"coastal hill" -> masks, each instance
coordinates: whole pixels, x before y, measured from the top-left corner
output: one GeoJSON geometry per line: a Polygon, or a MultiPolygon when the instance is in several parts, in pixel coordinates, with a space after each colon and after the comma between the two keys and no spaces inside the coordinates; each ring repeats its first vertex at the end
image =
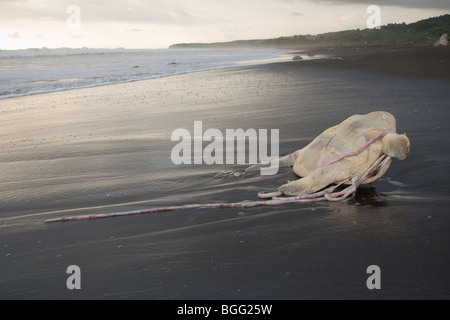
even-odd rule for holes
{"type": "Polygon", "coordinates": [[[168,48],[231,48],[235,47],[258,48],[265,48],[269,47],[282,48],[315,47],[325,46],[374,45],[397,44],[419,44],[432,45],[443,33],[450,33],[450,14],[446,14],[441,16],[429,18],[408,24],[404,23],[387,24],[379,29],[361,29],[331,32],[315,35],[296,35],[269,39],[239,40],[227,42],[205,43],[181,43],[172,45],[168,48]]]}

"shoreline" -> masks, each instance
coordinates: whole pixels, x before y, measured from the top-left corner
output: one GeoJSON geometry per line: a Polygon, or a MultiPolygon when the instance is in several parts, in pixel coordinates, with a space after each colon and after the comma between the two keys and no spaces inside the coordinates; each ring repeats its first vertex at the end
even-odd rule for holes
{"type": "Polygon", "coordinates": [[[183,72],[179,73],[159,76],[150,78],[76,88],[71,88],[52,91],[31,93],[19,96],[0,98],[0,101],[10,99],[75,90],[79,90],[146,81],[175,76],[220,70],[235,69],[258,68],[273,64],[295,64],[301,66],[309,66],[323,68],[329,68],[345,70],[357,70],[363,72],[383,73],[398,76],[413,78],[422,78],[450,80],[450,73],[446,66],[450,65],[450,46],[433,47],[426,45],[375,45],[373,46],[320,47],[305,48],[301,51],[292,50],[285,53],[288,55],[312,56],[319,55],[327,56],[326,58],[308,59],[296,61],[292,60],[276,62],[270,62],[254,65],[238,66],[240,65],[219,68],[183,72]]]}
{"type": "Polygon", "coordinates": [[[372,72],[412,78],[421,78],[450,80],[450,74],[448,66],[450,65],[450,46],[445,46],[435,47],[427,45],[380,45],[376,46],[329,47],[323,47],[307,49],[305,54],[326,54],[338,57],[338,59],[327,59],[303,61],[298,62],[309,66],[353,70],[358,70],[364,72],[372,72]]]}

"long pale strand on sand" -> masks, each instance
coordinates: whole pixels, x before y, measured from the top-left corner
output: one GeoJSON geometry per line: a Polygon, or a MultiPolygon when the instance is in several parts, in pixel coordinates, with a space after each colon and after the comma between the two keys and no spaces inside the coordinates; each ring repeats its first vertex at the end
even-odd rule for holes
{"type": "Polygon", "coordinates": [[[338,185],[316,193],[306,195],[280,198],[282,192],[264,193],[257,195],[262,198],[267,198],[270,196],[269,200],[248,201],[248,200],[239,202],[229,203],[194,204],[175,206],[159,207],[141,210],[121,212],[114,213],[96,214],[63,217],[45,220],[46,223],[61,222],[98,219],[115,217],[136,215],[161,212],[194,209],[233,208],[246,208],[258,206],[275,206],[293,203],[311,202],[320,201],[341,201],[356,193],[358,186],[366,180],[371,174],[375,172],[392,158],[383,154],[364,175],[361,176],[355,183],[341,191],[337,192],[332,192],[338,187],[347,181],[342,182],[338,185]]]}

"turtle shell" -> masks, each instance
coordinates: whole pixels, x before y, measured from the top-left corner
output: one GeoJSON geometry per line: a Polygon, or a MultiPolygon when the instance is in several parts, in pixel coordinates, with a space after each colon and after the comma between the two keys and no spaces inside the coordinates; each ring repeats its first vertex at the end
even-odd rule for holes
{"type": "Polygon", "coordinates": [[[354,115],[348,118],[341,123],[326,130],[317,137],[308,145],[299,151],[298,156],[294,165],[294,172],[301,177],[305,177],[317,169],[344,158],[351,153],[352,157],[346,157],[346,159],[351,161],[354,168],[370,166],[372,164],[364,163],[369,159],[376,159],[381,155],[381,149],[376,149],[380,154],[374,155],[368,155],[369,149],[365,149],[358,153],[354,154],[356,150],[362,148],[370,140],[387,131],[396,132],[396,124],[395,117],[390,113],[383,111],[377,111],[364,115],[354,115]]]}

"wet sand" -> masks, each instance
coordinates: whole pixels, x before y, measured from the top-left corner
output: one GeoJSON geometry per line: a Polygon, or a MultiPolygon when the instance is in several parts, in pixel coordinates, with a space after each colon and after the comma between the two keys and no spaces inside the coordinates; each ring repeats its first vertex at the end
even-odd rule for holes
{"type": "Polygon", "coordinates": [[[377,46],[346,47],[314,48],[305,51],[310,55],[325,55],[333,57],[338,59],[322,61],[313,60],[305,61],[305,64],[317,65],[326,68],[334,68],[346,70],[356,70],[368,72],[374,72],[413,78],[428,79],[449,79],[448,66],[450,62],[450,47],[446,46],[436,47],[421,45],[381,45],[377,46]]]}
{"type": "Polygon", "coordinates": [[[450,299],[450,232],[448,172],[450,161],[449,109],[450,105],[449,76],[439,66],[448,64],[449,48],[413,48],[381,51],[333,50],[341,59],[291,62],[195,73],[131,83],[0,100],[0,299],[410,299],[450,299]],[[352,114],[364,114],[375,110],[385,110],[396,115],[398,132],[406,132],[411,140],[411,153],[405,161],[395,160],[384,178],[360,189],[353,200],[341,203],[295,204],[268,208],[191,210],[78,222],[46,224],[45,219],[71,215],[136,210],[156,206],[227,201],[254,200],[260,190],[273,190],[295,176],[290,168],[282,168],[276,176],[261,176],[258,172],[244,174],[245,165],[174,165],[169,156],[176,143],[170,140],[172,132],[179,127],[193,132],[194,121],[202,120],[204,129],[280,129],[280,155],[287,154],[304,146],[325,129],[340,122],[352,114]],[[368,290],[366,268],[375,264],[381,268],[381,290],[368,290]],[[81,269],[81,290],[68,290],[66,268],[75,264],[81,269]]]}

